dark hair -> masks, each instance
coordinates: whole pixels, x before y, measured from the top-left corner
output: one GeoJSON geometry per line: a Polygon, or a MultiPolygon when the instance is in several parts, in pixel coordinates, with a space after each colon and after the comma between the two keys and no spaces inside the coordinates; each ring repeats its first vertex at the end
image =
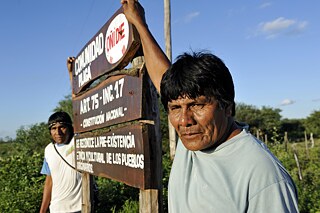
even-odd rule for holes
{"type": "Polygon", "coordinates": [[[210,99],[211,98],[215,98],[218,102],[220,107],[223,108],[232,105],[232,116],[235,116],[235,105],[234,98],[235,96],[233,80],[229,71],[222,60],[213,54],[201,51],[202,52],[185,53],[177,57],[176,62],[172,64],[163,76],[161,83],[161,101],[167,111],[168,110],[167,106],[168,102],[178,99],[181,95],[193,99],[203,95],[210,99]]]}
{"type": "Polygon", "coordinates": [[[54,113],[49,117],[48,122],[48,126],[49,130],[50,130],[52,126],[56,123],[62,123],[68,126],[72,127],[72,122],[71,118],[68,113],[67,113],[63,111],[59,111],[54,113]]]}

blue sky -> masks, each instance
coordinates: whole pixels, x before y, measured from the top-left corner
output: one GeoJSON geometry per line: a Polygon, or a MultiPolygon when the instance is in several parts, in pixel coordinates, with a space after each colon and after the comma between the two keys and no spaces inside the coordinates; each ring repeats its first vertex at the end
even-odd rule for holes
{"type": "MultiPolygon", "coordinates": [[[[172,51],[173,59],[178,55],[186,51],[195,50],[208,50],[222,58],[230,70],[234,78],[236,93],[236,102],[241,102],[259,107],[266,106],[281,109],[282,118],[306,118],[315,110],[320,110],[320,31],[319,16],[320,1],[316,0],[300,1],[296,0],[266,1],[235,0],[225,1],[202,0],[198,1],[186,0],[175,0],[171,2],[172,40],[172,51]]],[[[1,51],[0,82],[1,99],[0,110],[0,138],[15,137],[16,130],[22,126],[27,127],[36,123],[45,122],[52,111],[65,96],[71,93],[71,87],[66,67],[66,57],[71,56],[76,56],[82,48],[106,22],[120,6],[120,0],[58,0],[54,1],[34,0],[11,0],[0,2],[1,51]]],[[[139,0],[145,9],[148,25],[159,43],[164,48],[163,17],[163,1],[139,0]]]]}

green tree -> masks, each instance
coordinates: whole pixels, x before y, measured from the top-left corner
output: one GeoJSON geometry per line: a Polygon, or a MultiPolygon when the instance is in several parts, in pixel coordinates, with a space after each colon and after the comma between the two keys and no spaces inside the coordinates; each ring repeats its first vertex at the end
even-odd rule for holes
{"type": "Polygon", "coordinates": [[[60,100],[57,107],[55,107],[53,111],[56,112],[60,111],[64,111],[68,113],[71,117],[72,118],[73,118],[73,114],[72,101],[71,95],[66,95],[63,100],[60,100]]]}
{"type": "Polygon", "coordinates": [[[280,131],[284,133],[285,132],[287,132],[289,141],[295,142],[302,141],[304,138],[304,134],[305,128],[302,119],[282,119],[281,122],[281,127],[280,131]]]}
{"type": "Polygon", "coordinates": [[[269,131],[275,128],[279,129],[281,125],[281,116],[280,114],[281,110],[277,108],[274,108],[263,106],[260,111],[259,116],[262,118],[262,122],[260,124],[260,128],[264,130],[269,131]]]}
{"type": "Polygon", "coordinates": [[[50,135],[47,124],[43,122],[37,124],[31,125],[27,127],[25,126],[19,128],[16,133],[16,140],[14,140],[18,143],[22,143],[29,147],[32,150],[36,150],[40,152],[43,151],[44,147],[49,143],[50,143],[50,135]]]}
{"type": "Polygon", "coordinates": [[[254,106],[245,104],[243,103],[237,103],[236,106],[236,112],[235,119],[238,121],[247,123],[249,125],[250,131],[254,133],[259,130],[263,133],[268,135],[268,137],[270,137],[274,136],[275,130],[276,128],[276,130],[280,129],[281,125],[281,117],[280,113],[281,111],[280,109],[268,107],[264,106],[260,109],[254,106]]]}
{"type": "Polygon", "coordinates": [[[319,137],[320,135],[320,110],[316,111],[313,111],[304,121],[304,125],[308,133],[313,133],[315,137],[319,137]]]}
{"type": "Polygon", "coordinates": [[[253,132],[257,131],[260,127],[261,121],[262,123],[262,119],[260,116],[260,112],[258,108],[252,105],[248,105],[243,103],[237,103],[236,106],[236,110],[235,119],[240,122],[244,122],[248,124],[251,131],[253,132]]]}

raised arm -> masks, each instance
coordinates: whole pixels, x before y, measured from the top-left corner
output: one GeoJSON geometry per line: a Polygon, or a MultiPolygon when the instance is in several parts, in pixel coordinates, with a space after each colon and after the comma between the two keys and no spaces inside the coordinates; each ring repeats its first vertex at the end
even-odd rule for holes
{"type": "MultiPolygon", "coordinates": [[[[75,57],[68,57],[67,60],[67,66],[70,80],[71,86],[72,89],[73,85],[73,81],[72,72],[73,66],[72,68],[73,64],[74,60],[75,62],[75,57]]],[[[72,91],[72,97],[76,96],[73,94],[73,89],[72,91]]]]}
{"type": "Polygon", "coordinates": [[[167,69],[170,65],[170,61],[166,56],[151,33],[146,23],[144,14],[144,10],[138,1],[134,0],[120,0],[123,7],[125,15],[129,22],[133,24],[136,28],[140,36],[141,41],[145,60],[147,69],[150,77],[154,85],[160,94],[160,84],[162,76],[167,69]]]}

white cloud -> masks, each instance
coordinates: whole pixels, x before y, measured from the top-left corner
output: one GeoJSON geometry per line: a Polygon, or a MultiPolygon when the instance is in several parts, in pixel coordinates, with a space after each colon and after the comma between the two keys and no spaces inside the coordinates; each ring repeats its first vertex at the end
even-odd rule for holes
{"type": "Polygon", "coordinates": [[[190,12],[190,13],[181,18],[177,19],[172,22],[173,25],[181,23],[188,23],[192,21],[192,20],[200,15],[200,12],[190,12]]]}
{"type": "Polygon", "coordinates": [[[262,4],[258,7],[261,9],[263,9],[272,5],[272,3],[270,2],[266,2],[262,4]]]}
{"type": "Polygon", "coordinates": [[[193,12],[188,14],[187,14],[184,19],[185,22],[189,22],[193,20],[195,18],[200,15],[200,12],[193,12]]]}
{"type": "Polygon", "coordinates": [[[295,101],[290,99],[284,99],[281,103],[280,105],[282,106],[291,105],[295,103],[295,101]]]}
{"type": "Polygon", "coordinates": [[[261,23],[261,30],[264,32],[271,32],[271,33],[280,31],[281,30],[285,29],[289,27],[295,23],[295,21],[294,20],[286,19],[282,17],[279,18],[270,22],[265,23],[261,23]]]}
{"type": "Polygon", "coordinates": [[[291,29],[291,30],[286,33],[289,35],[293,35],[300,34],[304,31],[308,24],[308,22],[304,21],[300,22],[298,22],[295,27],[291,29]]]}
{"type": "Polygon", "coordinates": [[[262,35],[266,37],[268,39],[274,38],[280,35],[295,35],[300,34],[304,31],[308,24],[306,21],[298,21],[291,19],[287,19],[283,17],[280,17],[276,19],[268,22],[263,22],[258,25],[258,29],[256,33],[256,35],[262,35]]]}

